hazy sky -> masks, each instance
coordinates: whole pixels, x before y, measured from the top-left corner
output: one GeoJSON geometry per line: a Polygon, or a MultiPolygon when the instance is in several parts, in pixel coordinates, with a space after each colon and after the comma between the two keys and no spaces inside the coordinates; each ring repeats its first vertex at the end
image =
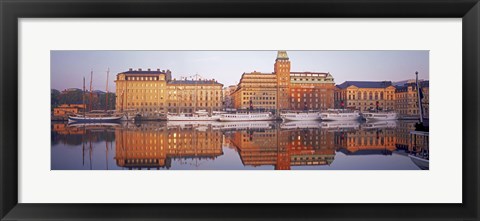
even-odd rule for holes
{"type": "MultiPolygon", "coordinates": [[[[84,76],[86,80],[86,87],[89,87],[90,73],[93,69],[93,90],[105,90],[106,85],[106,70],[110,68],[109,83],[109,91],[113,91],[115,87],[114,81],[116,74],[128,70],[129,68],[146,70],[150,67],[153,71],[158,68],[162,70],[171,69],[173,78],[179,79],[197,74],[209,79],[214,78],[226,86],[238,83],[242,73],[255,71],[266,72],[273,72],[273,66],[278,51],[51,51],[51,87],[60,90],[68,88],[82,88],[84,76]]],[[[399,81],[414,78],[417,70],[421,79],[429,79],[429,51],[287,51],[291,64],[291,71],[330,72],[338,85],[346,81],[399,81]]]]}

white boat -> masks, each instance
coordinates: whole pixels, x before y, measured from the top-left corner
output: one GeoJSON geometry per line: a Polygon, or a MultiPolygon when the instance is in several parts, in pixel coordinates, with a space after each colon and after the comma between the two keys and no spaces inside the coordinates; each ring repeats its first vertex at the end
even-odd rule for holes
{"type": "Polygon", "coordinates": [[[363,128],[368,129],[375,129],[392,128],[396,128],[397,126],[397,122],[393,120],[391,121],[384,121],[368,122],[362,125],[363,128]]]}
{"type": "Polygon", "coordinates": [[[272,122],[270,121],[241,121],[237,122],[218,122],[222,125],[220,126],[222,130],[236,130],[255,129],[271,129],[272,127],[272,122]]]}
{"type": "Polygon", "coordinates": [[[219,121],[229,121],[233,122],[238,121],[265,121],[274,120],[276,119],[274,115],[270,112],[244,112],[246,113],[240,112],[236,113],[221,114],[220,117],[219,121]]]}
{"type": "Polygon", "coordinates": [[[324,129],[358,129],[360,125],[361,124],[357,121],[325,121],[321,122],[321,128],[324,129]]]}
{"type": "Polygon", "coordinates": [[[418,156],[412,154],[408,154],[409,157],[415,165],[417,165],[420,169],[424,170],[428,170],[429,168],[429,159],[418,156]]]}
{"type": "Polygon", "coordinates": [[[321,122],[317,121],[291,121],[289,122],[285,122],[280,125],[280,128],[283,129],[309,129],[314,128],[312,129],[317,129],[321,127],[321,122]]]}
{"type": "Polygon", "coordinates": [[[281,118],[285,121],[311,121],[320,120],[320,113],[311,111],[305,112],[297,111],[299,112],[288,112],[280,114],[281,118]]]}
{"type": "Polygon", "coordinates": [[[351,121],[356,120],[360,118],[360,116],[359,112],[355,111],[339,109],[330,109],[326,112],[322,112],[320,116],[321,116],[321,120],[326,121],[351,121]]]}
{"type": "Polygon", "coordinates": [[[167,114],[167,120],[170,121],[215,121],[219,119],[220,117],[220,115],[209,115],[209,113],[205,110],[200,110],[193,113],[189,113],[171,114],[167,114]]]}
{"type": "Polygon", "coordinates": [[[366,119],[368,121],[385,121],[396,120],[397,118],[397,113],[395,112],[370,112],[366,113],[362,113],[362,117],[366,119]]]}

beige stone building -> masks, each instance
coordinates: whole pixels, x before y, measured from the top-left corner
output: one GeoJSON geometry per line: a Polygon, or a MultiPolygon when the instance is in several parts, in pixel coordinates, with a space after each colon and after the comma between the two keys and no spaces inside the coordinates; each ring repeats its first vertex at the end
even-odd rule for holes
{"type": "Polygon", "coordinates": [[[362,111],[375,110],[378,108],[380,110],[395,110],[395,88],[390,81],[348,81],[336,86],[335,97],[335,108],[342,108],[358,110],[362,111]]]}
{"type": "Polygon", "coordinates": [[[183,80],[177,81],[175,80],[167,83],[167,111],[170,113],[191,113],[200,110],[205,110],[209,112],[223,110],[223,85],[214,80],[183,80]]]}
{"type": "MultiPolygon", "coordinates": [[[[396,98],[395,108],[400,117],[409,118],[418,118],[420,113],[419,114],[418,101],[418,96],[416,84],[415,82],[410,82],[396,88],[395,94],[396,98]]],[[[429,118],[429,81],[421,81],[419,83],[422,90],[423,95],[422,102],[422,106],[424,118],[429,118]]]]}
{"type": "Polygon", "coordinates": [[[129,71],[118,73],[115,81],[116,85],[116,110],[119,111],[133,110],[145,116],[164,114],[168,112],[173,113],[189,113],[201,109],[209,111],[218,111],[223,109],[222,92],[223,85],[214,80],[172,80],[172,73],[168,70],[153,70],[149,69],[145,70],[140,69],[136,70],[129,69],[129,71]]]}
{"type": "Polygon", "coordinates": [[[233,101],[234,108],[239,109],[257,109],[274,110],[276,109],[277,89],[277,80],[275,75],[271,73],[251,72],[253,73],[243,73],[239,84],[236,90],[232,93],[233,101]]]}
{"type": "Polygon", "coordinates": [[[129,71],[118,73],[115,81],[116,85],[116,111],[134,110],[146,114],[163,113],[166,111],[167,95],[167,82],[171,81],[171,73],[169,70],[165,71],[160,69],[154,70],[149,69],[145,70],[140,69],[136,70],[129,69],[129,71]]]}

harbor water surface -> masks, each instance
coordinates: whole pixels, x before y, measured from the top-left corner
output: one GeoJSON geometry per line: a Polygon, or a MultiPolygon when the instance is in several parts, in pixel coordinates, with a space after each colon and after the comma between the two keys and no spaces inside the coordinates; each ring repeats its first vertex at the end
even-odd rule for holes
{"type": "Polygon", "coordinates": [[[137,123],[129,122],[106,124],[78,124],[52,123],[51,132],[51,170],[226,170],[413,170],[428,169],[428,165],[418,165],[409,155],[422,152],[422,148],[411,144],[410,132],[415,129],[415,121],[390,121],[371,123],[353,121],[349,122],[322,122],[316,121],[294,122],[259,122],[141,122],[137,123]]]}

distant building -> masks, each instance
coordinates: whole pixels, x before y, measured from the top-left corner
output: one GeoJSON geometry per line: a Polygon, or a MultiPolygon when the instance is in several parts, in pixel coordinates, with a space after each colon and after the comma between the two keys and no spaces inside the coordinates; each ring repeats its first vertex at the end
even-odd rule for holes
{"type": "MultiPolygon", "coordinates": [[[[400,117],[407,118],[419,118],[420,113],[418,106],[418,96],[416,84],[415,82],[405,83],[403,86],[397,86],[395,93],[396,99],[395,108],[400,117]]],[[[421,81],[419,83],[422,90],[423,95],[422,102],[422,107],[424,115],[424,118],[428,118],[429,114],[429,81],[421,81]]]]}
{"type": "Polygon", "coordinates": [[[274,110],[276,109],[277,89],[277,79],[275,75],[271,73],[252,72],[250,73],[243,73],[237,88],[235,92],[232,93],[233,99],[233,104],[235,109],[257,109],[274,110]]]}
{"type": "Polygon", "coordinates": [[[310,109],[317,110],[333,108],[334,101],[333,97],[335,86],[334,79],[330,73],[318,72],[290,72],[291,63],[286,51],[278,51],[274,66],[274,72],[270,73],[253,72],[249,73],[243,73],[237,88],[232,97],[235,109],[250,109],[279,110],[299,110],[310,109]]]}
{"type": "Polygon", "coordinates": [[[63,104],[59,106],[53,109],[53,115],[59,117],[64,117],[69,115],[70,114],[76,114],[80,112],[83,112],[86,106],[87,105],[81,104],[63,104]]]}
{"type": "Polygon", "coordinates": [[[334,107],[334,98],[335,84],[334,79],[330,73],[314,72],[291,72],[290,77],[291,82],[290,85],[290,98],[291,100],[290,105],[290,109],[295,110],[324,110],[329,109],[334,107]]]}
{"type": "Polygon", "coordinates": [[[117,97],[116,104],[116,110],[120,111],[127,110],[136,110],[144,116],[169,113],[190,113],[196,110],[204,109],[210,111],[215,111],[222,110],[223,106],[223,100],[222,91],[223,85],[214,80],[172,80],[172,76],[169,70],[153,70],[147,69],[146,71],[141,69],[135,70],[130,69],[129,71],[118,73],[116,81],[116,92],[117,97]]]}
{"type": "Polygon", "coordinates": [[[214,80],[175,80],[167,83],[167,109],[169,113],[191,113],[197,110],[205,110],[209,112],[223,110],[223,85],[214,80]]]}
{"type": "Polygon", "coordinates": [[[171,80],[171,72],[158,69],[156,70],[149,70],[151,69],[143,70],[142,69],[134,70],[130,69],[129,71],[118,73],[115,81],[116,85],[116,110],[119,111],[133,109],[139,112],[147,114],[161,113],[166,111],[167,93],[167,82],[171,80]]]}
{"type": "Polygon", "coordinates": [[[224,87],[223,92],[224,104],[224,108],[227,109],[234,109],[234,101],[233,94],[237,88],[237,85],[231,85],[227,87],[224,87]]]}
{"type": "Polygon", "coordinates": [[[362,111],[379,109],[380,110],[394,110],[395,106],[395,87],[393,86],[391,81],[346,81],[341,84],[336,86],[335,98],[335,108],[342,108],[358,110],[362,111]]]}

